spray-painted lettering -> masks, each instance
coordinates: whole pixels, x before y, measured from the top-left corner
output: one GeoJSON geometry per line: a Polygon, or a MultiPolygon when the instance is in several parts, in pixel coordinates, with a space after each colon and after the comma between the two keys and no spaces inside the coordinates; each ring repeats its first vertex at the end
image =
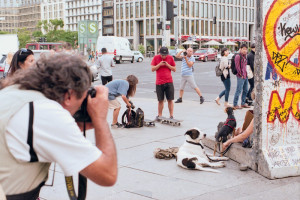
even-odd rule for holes
{"type": "Polygon", "coordinates": [[[296,35],[300,35],[300,26],[298,24],[294,27],[286,27],[286,23],[280,23],[280,26],[278,27],[279,31],[280,29],[281,35],[285,37],[285,40],[289,39],[287,38],[292,38],[296,36],[296,35]]]}

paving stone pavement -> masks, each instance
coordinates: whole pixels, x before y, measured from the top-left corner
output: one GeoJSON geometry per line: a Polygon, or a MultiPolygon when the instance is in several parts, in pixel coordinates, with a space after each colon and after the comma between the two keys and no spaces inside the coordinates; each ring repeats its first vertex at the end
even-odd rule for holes
{"type": "MultiPolygon", "coordinates": [[[[268,199],[279,200],[283,199],[292,200],[300,200],[300,177],[294,177],[274,180],[270,180],[250,170],[244,172],[240,171],[238,163],[231,160],[227,162],[227,167],[219,169],[222,173],[215,173],[189,170],[183,169],[176,165],[175,159],[171,160],[161,160],[154,158],[153,152],[155,148],[160,148],[177,147],[184,143],[184,132],[190,128],[197,127],[211,137],[215,135],[217,124],[221,121],[225,121],[226,115],[224,111],[224,107],[216,105],[214,102],[206,102],[201,105],[195,101],[185,101],[180,104],[175,104],[174,114],[175,118],[184,120],[180,127],[176,127],[168,125],[157,123],[155,127],[147,127],[128,129],[112,129],[111,131],[115,141],[118,153],[118,159],[119,173],[117,183],[112,187],[105,187],[99,186],[88,180],[87,200],[97,200],[101,199],[110,200],[145,200],[149,199],[170,200],[196,200],[201,199],[218,200],[237,199],[241,200],[264,199],[268,199]]],[[[41,199],[54,200],[68,200],[64,177],[61,169],[57,165],[53,187],[44,187],[40,193],[41,199]]],[[[145,114],[145,118],[154,119],[157,114],[157,101],[153,99],[133,98],[132,100],[136,106],[142,108],[145,114]]],[[[239,128],[242,124],[246,109],[235,111],[235,116],[237,120],[239,128]]],[[[94,142],[93,130],[87,132],[88,139],[94,142]]],[[[167,102],[165,104],[163,115],[168,117],[167,102]]],[[[110,109],[107,122],[111,123],[112,119],[112,112],[110,109]]],[[[53,165],[51,169],[48,182],[52,182],[53,165]]],[[[120,115],[125,111],[125,106],[123,103],[120,115]]],[[[77,175],[74,176],[75,185],[77,185],[77,175]]],[[[212,150],[206,149],[207,153],[212,150]]]]}

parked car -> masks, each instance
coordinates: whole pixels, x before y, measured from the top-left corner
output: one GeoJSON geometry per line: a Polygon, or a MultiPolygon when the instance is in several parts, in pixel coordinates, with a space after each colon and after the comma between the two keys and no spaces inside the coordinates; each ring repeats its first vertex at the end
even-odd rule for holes
{"type": "Polygon", "coordinates": [[[140,51],[133,51],[134,55],[134,61],[138,62],[142,62],[144,59],[144,57],[140,51]]]}
{"type": "Polygon", "coordinates": [[[180,61],[182,60],[175,57],[178,52],[185,50],[186,49],[176,49],[178,50],[173,49],[169,49],[169,55],[171,55],[174,59],[176,61],[180,61]]]}
{"type": "Polygon", "coordinates": [[[195,59],[197,60],[206,62],[211,60],[216,61],[217,59],[217,51],[215,49],[211,48],[206,48],[208,49],[201,49],[197,50],[194,54],[195,59]]]}

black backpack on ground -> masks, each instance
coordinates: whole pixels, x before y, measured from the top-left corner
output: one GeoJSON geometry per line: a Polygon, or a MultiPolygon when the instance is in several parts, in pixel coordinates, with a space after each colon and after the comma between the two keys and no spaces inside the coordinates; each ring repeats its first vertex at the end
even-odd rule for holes
{"type": "Polygon", "coordinates": [[[143,127],[144,121],[144,111],[143,113],[142,109],[138,108],[135,112],[132,108],[130,114],[129,113],[129,109],[128,109],[123,113],[122,118],[122,124],[123,124],[125,128],[136,128],[143,127]]]}
{"type": "Polygon", "coordinates": [[[231,62],[231,70],[234,75],[238,74],[237,73],[237,70],[235,64],[235,59],[236,55],[240,55],[240,65],[241,67],[241,63],[242,57],[240,53],[237,53],[233,55],[231,62]]]}

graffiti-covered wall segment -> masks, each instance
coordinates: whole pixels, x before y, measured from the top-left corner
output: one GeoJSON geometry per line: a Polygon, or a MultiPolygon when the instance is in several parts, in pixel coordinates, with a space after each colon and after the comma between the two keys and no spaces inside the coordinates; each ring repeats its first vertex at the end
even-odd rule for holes
{"type": "Polygon", "coordinates": [[[300,0],[263,0],[263,16],[264,20],[263,33],[263,50],[262,57],[263,59],[264,81],[262,117],[263,124],[262,135],[262,151],[268,164],[271,178],[276,178],[300,175],[300,111],[299,107],[300,99],[300,67],[299,63],[300,55],[300,0]]]}

